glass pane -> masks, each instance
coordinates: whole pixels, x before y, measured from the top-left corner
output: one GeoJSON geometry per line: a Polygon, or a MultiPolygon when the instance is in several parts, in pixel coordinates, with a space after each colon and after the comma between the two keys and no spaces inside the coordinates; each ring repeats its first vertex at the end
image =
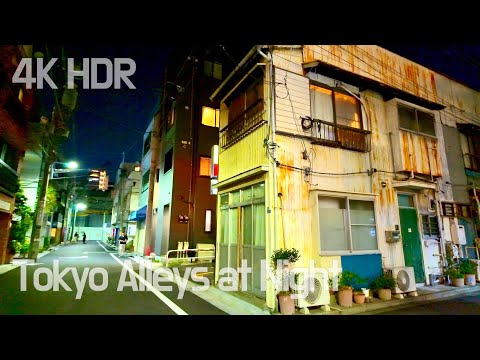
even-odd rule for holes
{"type": "Polygon", "coordinates": [[[215,62],[213,65],[213,78],[221,80],[222,78],[222,64],[218,63],[215,62]]]}
{"type": "Polygon", "coordinates": [[[333,112],[332,91],[328,89],[322,88],[314,85],[310,85],[310,96],[311,114],[312,118],[329,122],[333,122],[333,112]]]}
{"type": "Polygon", "coordinates": [[[319,212],[321,251],[349,250],[349,248],[345,224],[345,214],[346,210],[342,209],[335,209],[331,208],[327,209],[321,208],[319,212]]]}
{"type": "Polygon", "coordinates": [[[237,244],[238,238],[238,209],[240,208],[233,208],[235,209],[230,209],[230,222],[229,220],[230,228],[230,245],[237,244]]]}
{"type": "Polygon", "coordinates": [[[231,204],[236,204],[240,203],[240,191],[238,190],[236,191],[231,193],[231,204]]]}
{"type": "Polygon", "coordinates": [[[337,124],[345,125],[346,126],[356,128],[362,128],[361,121],[359,101],[353,96],[335,92],[334,94],[335,98],[335,108],[336,120],[337,124]]]}
{"type": "Polygon", "coordinates": [[[265,190],[264,183],[260,183],[262,184],[254,185],[253,188],[253,197],[256,198],[263,198],[265,195],[265,190]]]}
{"type": "Polygon", "coordinates": [[[366,250],[378,250],[377,244],[376,231],[376,226],[352,225],[351,227],[353,247],[353,251],[366,250]]]}
{"type": "Polygon", "coordinates": [[[220,196],[220,205],[228,205],[229,203],[228,198],[229,200],[229,194],[227,193],[228,194],[224,194],[220,196]]]}
{"type": "Polygon", "coordinates": [[[417,111],[418,122],[419,128],[419,132],[421,132],[430,135],[435,136],[434,117],[432,114],[426,113],[421,111],[417,111]]]}
{"type": "Polygon", "coordinates": [[[265,204],[255,204],[253,207],[254,214],[253,212],[254,232],[254,246],[260,246],[265,247],[265,204]]]}
{"type": "Polygon", "coordinates": [[[242,202],[249,201],[253,200],[252,199],[252,189],[250,186],[249,188],[243,189],[242,192],[242,202]]]}
{"type": "Polygon", "coordinates": [[[226,209],[223,209],[225,210],[221,210],[220,214],[221,218],[221,236],[220,243],[223,244],[228,244],[228,211],[230,210],[226,209]]]}
{"type": "Polygon", "coordinates": [[[351,224],[375,224],[374,202],[370,201],[366,201],[350,200],[350,218],[351,224]]]}
{"type": "Polygon", "coordinates": [[[211,159],[207,157],[200,157],[200,163],[199,176],[210,176],[211,164],[211,159]]]}
{"type": "Polygon", "coordinates": [[[216,109],[208,107],[203,106],[202,109],[202,124],[213,127],[218,126],[218,121],[216,121],[217,111],[216,109]]]}
{"type": "Polygon", "coordinates": [[[252,207],[251,205],[249,206],[242,207],[243,215],[243,222],[242,226],[243,232],[243,243],[246,245],[251,245],[253,241],[252,242],[253,234],[253,230],[252,207]]]}
{"type": "Polygon", "coordinates": [[[415,111],[414,109],[399,105],[398,107],[399,125],[402,128],[414,131],[418,131],[416,119],[415,115],[415,111]]]}
{"type": "Polygon", "coordinates": [[[414,205],[413,196],[409,195],[405,195],[399,194],[398,197],[398,204],[399,206],[408,207],[414,207],[414,205]]]}

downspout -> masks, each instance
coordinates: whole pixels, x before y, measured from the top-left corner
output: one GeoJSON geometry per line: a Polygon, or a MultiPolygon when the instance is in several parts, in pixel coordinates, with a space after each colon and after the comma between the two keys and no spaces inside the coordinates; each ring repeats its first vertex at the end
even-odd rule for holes
{"type": "Polygon", "coordinates": [[[441,202],[439,198],[439,193],[440,191],[438,181],[435,181],[436,186],[435,193],[436,209],[436,213],[438,218],[441,222],[442,226],[439,226],[440,238],[440,247],[442,263],[442,267],[443,269],[446,265],[446,251],[445,247],[444,226],[444,219],[442,215],[440,210],[441,204],[441,202]]]}
{"type": "MultiPolygon", "coordinates": [[[[258,45],[257,48],[257,53],[267,60],[268,65],[270,82],[269,93],[270,110],[269,123],[271,130],[272,142],[276,147],[276,136],[274,98],[274,86],[275,82],[273,70],[273,60],[271,57],[271,53],[269,57],[261,51],[262,46],[258,45]]],[[[273,185],[273,230],[274,242],[273,246],[275,249],[278,247],[277,230],[277,197],[278,192],[277,187],[277,177],[276,168],[277,166],[275,162],[272,169],[273,185]]],[[[273,302],[269,304],[269,297],[267,294],[267,306],[271,308],[275,308],[275,297],[273,297],[273,302]]],[[[270,250],[270,253],[273,250],[271,245],[265,250],[270,250]]],[[[276,149],[274,146],[273,150],[273,158],[275,158],[275,153],[276,149]]]]}

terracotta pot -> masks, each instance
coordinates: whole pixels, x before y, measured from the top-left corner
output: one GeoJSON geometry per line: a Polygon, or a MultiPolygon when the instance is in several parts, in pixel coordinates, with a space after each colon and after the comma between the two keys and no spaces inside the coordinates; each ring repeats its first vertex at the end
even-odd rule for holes
{"type": "Polygon", "coordinates": [[[352,302],[353,292],[351,288],[346,288],[339,290],[337,295],[338,297],[338,304],[343,307],[352,307],[352,302]]]}
{"type": "Polygon", "coordinates": [[[452,285],[456,287],[463,287],[465,284],[465,279],[463,278],[452,278],[451,281],[452,285]]]}
{"type": "Polygon", "coordinates": [[[278,295],[278,300],[279,304],[280,312],[283,315],[293,315],[295,312],[295,304],[294,300],[291,296],[291,294],[282,294],[278,295]]]}
{"type": "Polygon", "coordinates": [[[465,273],[464,278],[465,285],[474,286],[476,285],[476,275],[474,274],[466,274],[465,273]]]}
{"type": "Polygon", "coordinates": [[[378,289],[377,291],[379,299],[384,300],[391,300],[391,289],[378,289]]]}
{"type": "Polygon", "coordinates": [[[357,304],[363,304],[365,301],[366,297],[364,293],[354,293],[353,298],[354,302],[357,304]]]}

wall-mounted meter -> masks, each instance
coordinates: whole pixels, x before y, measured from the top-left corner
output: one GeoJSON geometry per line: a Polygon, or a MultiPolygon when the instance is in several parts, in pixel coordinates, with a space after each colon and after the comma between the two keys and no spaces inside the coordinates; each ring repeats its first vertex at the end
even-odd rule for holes
{"type": "Polygon", "coordinates": [[[386,236],[386,242],[391,243],[395,243],[400,241],[401,239],[401,234],[399,230],[395,230],[393,231],[387,231],[385,232],[386,236]]]}

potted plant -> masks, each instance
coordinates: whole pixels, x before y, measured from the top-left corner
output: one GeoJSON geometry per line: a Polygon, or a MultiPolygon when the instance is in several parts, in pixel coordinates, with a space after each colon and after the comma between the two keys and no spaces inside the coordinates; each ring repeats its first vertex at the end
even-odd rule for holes
{"type": "Polygon", "coordinates": [[[345,270],[339,275],[338,284],[338,295],[337,293],[338,300],[338,304],[343,307],[351,307],[352,305],[353,293],[353,289],[355,285],[364,281],[359,275],[351,271],[345,270]]]}
{"type": "Polygon", "coordinates": [[[366,298],[366,294],[364,290],[360,288],[356,287],[353,293],[353,301],[357,304],[361,304],[365,303],[366,298]]]}
{"type": "Polygon", "coordinates": [[[391,298],[392,290],[394,290],[397,284],[396,279],[394,279],[392,275],[384,272],[372,281],[370,287],[376,291],[379,299],[386,300],[390,300],[391,298]]]}
{"type": "Polygon", "coordinates": [[[465,284],[465,275],[459,270],[457,266],[452,266],[445,271],[445,275],[447,275],[450,280],[451,285],[452,285],[456,287],[463,287],[465,284]]]}
{"type": "Polygon", "coordinates": [[[281,285],[281,289],[276,288],[279,290],[277,295],[278,299],[280,313],[286,315],[293,315],[295,311],[295,302],[291,295],[291,290],[289,285],[291,265],[296,262],[297,262],[300,257],[299,250],[293,248],[289,249],[285,248],[281,248],[274,251],[271,257],[271,267],[275,270],[277,277],[280,276],[280,281],[277,281],[277,285],[281,285]]]}
{"type": "Polygon", "coordinates": [[[459,270],[464,276],[465,285],[475,286],[476,282],[475,277],[476,279],[476,276],[477,264],[473,261],[467,259],[463,259],[460,264],[459,266],[459,270]]]}

